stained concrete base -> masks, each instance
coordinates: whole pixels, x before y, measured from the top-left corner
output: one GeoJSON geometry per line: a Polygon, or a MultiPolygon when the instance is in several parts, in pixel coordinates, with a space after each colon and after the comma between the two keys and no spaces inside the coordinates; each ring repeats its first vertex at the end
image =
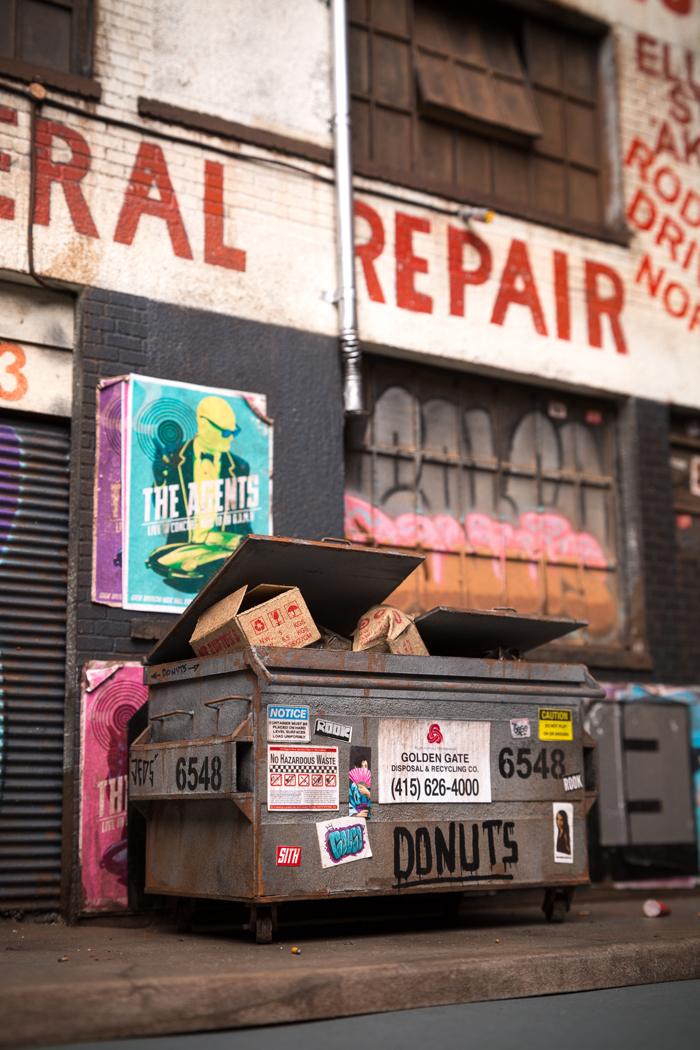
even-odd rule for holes
{"type": "Polygon", "coordinates": [[[270,945],[255,945],[242,936],[213,931],[181,934],[174,927],[151,921],[126,926],[93,921],[74,928],[9,920],[0,924],[0,1047],[19,1047],[132,1036],[234,1028],[450,1004],[606,988],[700,977],[700,895],[691,894],[671,899],[672,915],[662,919],[644,919],[640,898],[576,900],[565,924],[546,925],[540,911],[526,900],[467,899],[454,923],[440,928],[405,922],[400,930],[368,925],[293,933],[270,945]],[[291,954],[292,943],[301,947],[301,954],[291,954]]]}

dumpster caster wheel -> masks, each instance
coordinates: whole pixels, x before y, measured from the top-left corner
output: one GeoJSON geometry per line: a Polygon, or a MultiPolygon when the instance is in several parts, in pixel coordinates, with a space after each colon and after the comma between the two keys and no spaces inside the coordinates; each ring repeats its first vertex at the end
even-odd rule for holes
{"type": "Polygon", "coordinates": [[[251,925],[254,931],[256,944],[267,944],[272,943],[274,930],[274,920],[273,909],[270,907],[259,907],[254,909],[251,918],[251,925]]]}
{"type": "Polygon", "coordinates": [[[542,909],[548,922],[555,923],[562,923],[565,919],[566,915],[570,908],[573,891],[568,889],[550,888],[545,891],[545,895],[542,909]]]}

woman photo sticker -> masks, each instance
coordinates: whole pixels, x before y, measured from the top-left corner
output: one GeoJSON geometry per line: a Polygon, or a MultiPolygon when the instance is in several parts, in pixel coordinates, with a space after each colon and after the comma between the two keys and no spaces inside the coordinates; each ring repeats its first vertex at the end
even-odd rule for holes
{"type": "Polygon", "coordinates": [[[555,862],[568,863],[573,863],[574,858],[573,849],[573,805],[569,803],[562,803],[554,802],[553,807],[553,822],[554,856],[555,862]]]}

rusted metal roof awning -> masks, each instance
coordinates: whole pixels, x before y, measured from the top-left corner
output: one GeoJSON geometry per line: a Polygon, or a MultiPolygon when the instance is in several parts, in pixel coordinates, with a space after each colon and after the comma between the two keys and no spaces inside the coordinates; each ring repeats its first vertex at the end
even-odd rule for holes
{"type": "Polygon", "coordinates": [[[349,634],[355,627],[358,619],[368,608],[383,601],[424,561],[424,556],[371,548],[331,541],[309,541],[276,537],[248,536],[177,620],[148,656],[148,663],[158,663],[181,659],[191,654],[189,639],[200,615],[213,604],[247,583],[251,587],[265,583],[299,587],[315,623],[341,634],[349,634]]]}

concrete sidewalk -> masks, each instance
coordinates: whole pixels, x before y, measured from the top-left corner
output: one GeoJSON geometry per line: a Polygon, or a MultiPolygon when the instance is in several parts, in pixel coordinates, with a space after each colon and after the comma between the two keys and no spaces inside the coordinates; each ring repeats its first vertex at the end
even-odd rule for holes
{"type": "Polygon", "coordinates": [[[243,1027],[457,1003],[577,991],[700,977],[700,896],[696,893],[669,898],[673,914],[663,919],[643,918],[640,897],[602,900],[581,895],[563,926],[549,925],[528,899],[465,899],[459,917],[447,927],[426,929],[415,923],[401,929],[355,927],[296,933],[292,941],[286,933],[273,945],[255,945],[243,937],[214,930],[184,935],[159,921],[122,924],[92,921],[77,927],[12,921],[0,922],[0,1047],[37,1046],[75,1041],[243,1027]],[[290,953],[292,943],[301,947],[301,954],[290,953]]]}

